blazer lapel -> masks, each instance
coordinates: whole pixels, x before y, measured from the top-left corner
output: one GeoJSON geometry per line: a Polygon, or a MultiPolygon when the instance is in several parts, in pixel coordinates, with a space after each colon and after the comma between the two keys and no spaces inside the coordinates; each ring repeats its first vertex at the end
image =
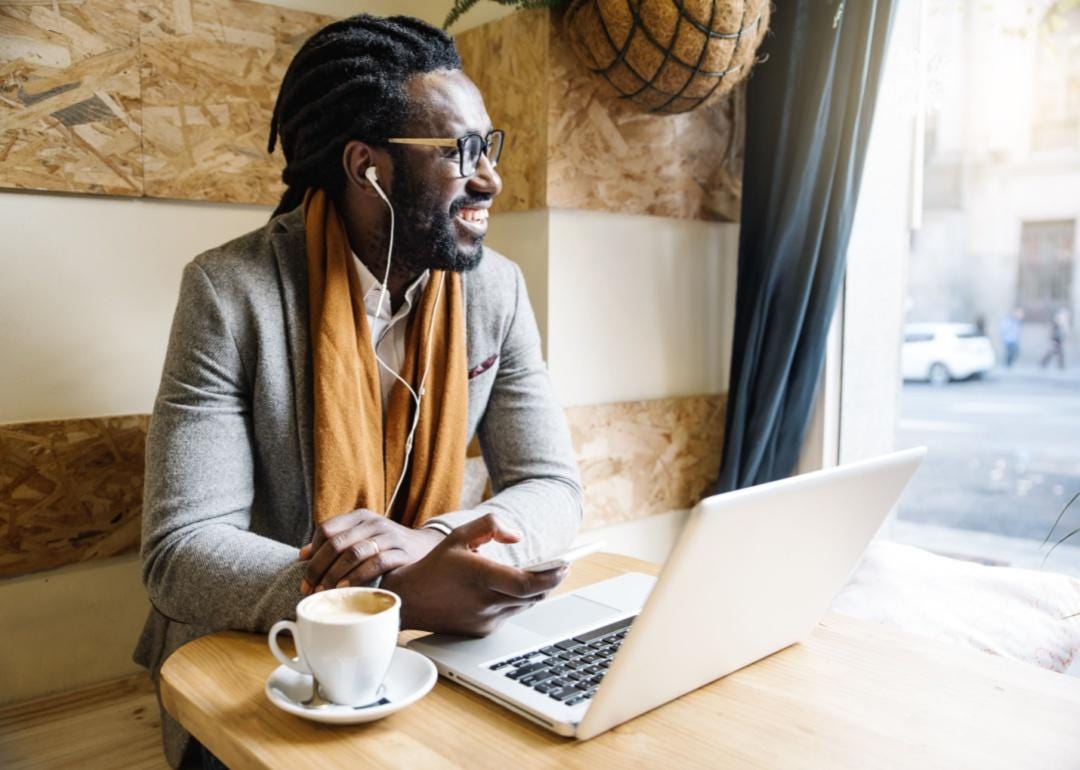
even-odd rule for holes
{"type": "Polygon", "coordinates": [[[283,305],[283,312],[293,386],[294,408],[308,511],[312,510],[313,446],[313,414],[308,285],[306,259],[306,246],[302,206],[280,217],[275,221],[271,237],[277,261],[279,282],[283,305]]]}

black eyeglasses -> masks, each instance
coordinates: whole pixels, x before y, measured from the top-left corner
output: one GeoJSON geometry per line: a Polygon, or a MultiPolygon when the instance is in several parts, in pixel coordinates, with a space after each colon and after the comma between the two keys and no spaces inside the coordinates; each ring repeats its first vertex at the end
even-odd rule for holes
{"type": "Polygon", "coordinates": [[[486,155],[492,167],[497,165],[504,143],[504,131],[495,129],[488,133],[486,137],[478,133],[472,132],[456,138],[388,138],[386,142],[399,144],[446,147],[458,147],[459,170],[461,177],[472,177],[476,172],[481,155],[486,155]]]}

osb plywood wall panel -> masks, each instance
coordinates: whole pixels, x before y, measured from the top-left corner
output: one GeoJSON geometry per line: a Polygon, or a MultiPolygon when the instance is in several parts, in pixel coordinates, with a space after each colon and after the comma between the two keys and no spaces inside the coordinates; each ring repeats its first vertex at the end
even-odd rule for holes
{"type": "Polygon", "coordinates": [[[145,438],[148,421],[146,416],[117,417],[28,423],[0,426],[0,577],[7,577],[96,558],[136,551],[139,545],[145,438]]]}
{"type": "Polygon", "coordinates": [[[238,0],[0,0],[0,187],[266,204],[276,204],[282,192],[280,153],[272,157],[265,151],[273,104],[287,65],[306,38],[333,18],[238,0]]]}
{"type": "Polygon", "coordinates": [[[503,19],[473,28],[456,36],[455,40],[464,70],[481,90],[493,126],[508,131],[498,170],[503,180],[503,190],[494,203],[494,211],[521,211],[546,207],[547,165],[547,83],[548,73],[549,13],[540,11],[517,12],[503,19]]]}
{"type": "MultiPolygon", "coordinates": [[[[147,415],[0,425],[0,579],[73,563],[135,551],[139,545],[144,453],[147,415]]],[[[725,396],[713,395],[573,407],[566,413],[585,488],[585,528],[628,521],[694,505],[718,471],[722,448],[725,396]]],[[[486,483],[486,470],[472,467],[480,459],[474,458],[467,481],[471,498],[480,499],[486,483]]]]}
{"type": "Polygon", "coordinates": [[[15,188],[137,196],[143,193],[141,152],[138,53],[138,3],[133,0],[1,0],[0,5],[0,185],[15,188]]]}
{"type": "Polygon", "coordinates": [[[676,115],[647,114],[628,100],[620,99],[610,86],[587,71],[577,60],[556,17],[551,23],[548,123],[548,207],[609,211],[711,221],[738,221],[740,215],[745,85],[736,86],[732,94],[711,105],[676,115]]]}
{"type": "Polygon", "coordinates": [[[283,159],[265,152],[272,111],[284,71],[304,40],[319,28],[333,21],[332,17],[233,0],[154,0],[143,3],[141,35],[145,191],[147,196],[276,205],[284,190],[280,177],[283,159]]]}
{"type": "Polygon", "coordinates": [[[494,124],[507,130],[507,144],[500,165],[504,186],[496,210],[517,211],[546,207],[583,209],[715,221],[738,221],[740,210],[745,89],[742,85],[718,103],[676,116],[646,114],[586,70],[575,57],[563,32],[558,15],[546,9],[520,12],[456,36],[465,72],[479,85],[494,124]]]}
{"type": "Polygon", "coordinates": [[[658,513],[689,508],[695,505],[719,471],[723,442],[726,397],[722,394],[574,407],[567,410],[567,417],[585,491],[584,529],[624,522],[658,513]]]}

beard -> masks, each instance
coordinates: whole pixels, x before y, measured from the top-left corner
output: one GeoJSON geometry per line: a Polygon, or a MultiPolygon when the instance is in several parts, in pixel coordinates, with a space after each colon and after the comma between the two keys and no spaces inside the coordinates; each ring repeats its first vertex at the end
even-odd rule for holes
{"type": "Polygon", "coordinates": [[[397,218],[402,226],[398,232],[394,258],[417,272],[427,269],[467,272],[478,266],[483,256],[483,236],[474,237],[471,244],[464,247],[458,246],[454,216],[465,206],[490,200],[490,196],[482,197],[464,197],[454,201],[448,212],[443,204],[400,155],[396,161],[397,168],[391,198],[397,218]]]}

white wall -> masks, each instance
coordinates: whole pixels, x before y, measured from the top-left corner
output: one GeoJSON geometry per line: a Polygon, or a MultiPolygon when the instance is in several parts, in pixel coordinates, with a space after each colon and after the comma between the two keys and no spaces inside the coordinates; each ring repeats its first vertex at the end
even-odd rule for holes
{"type": "Polygon", "coordinates": [[[0,302],[0,423],[149,412],[156,392],[183,265],[200,252],[264,224],[272,209],[265,207],[66,195],[4,193],[0,193],[0,231],[6,235],[0,251],[3,267],[0,302]]]}
{"type": "Polygon", "coordinates": [[[550,215],[548,361],[554,382],[566,405],[577,405],[723,392],[727,387],[737,262],[738,225],[583,211],[553,210],[550,215]]]}
{"type": "Polygon", "coordinates": [[[546,360],[548,352],[548,333],[549,277],[548,270],[549,240],[548,236],[550,212],[546,209],[521,212],[491,214],[486,245],[516,262],[522,271],[541,336],[543,352],[546,360]]]}
{"type": "Polygon", "coordinates": [[[631,522],[621,523],[588,530],[577,537],[574,542],[575,546],[602,541],[604,552],[617,553],[659,564],[666,560],[690,514],[690,510],[676,510],[653,515],[631,522]]]}
{"type": "Polygon", "coordinates": [[[737,271],[738,225],[577,210],[556,209],[492,215],[488,245],[521,264],[537,318],[552,379],[563,403],[568,406],[724,392],[727,388],[734,317],[734,299],[737,271]]]}

